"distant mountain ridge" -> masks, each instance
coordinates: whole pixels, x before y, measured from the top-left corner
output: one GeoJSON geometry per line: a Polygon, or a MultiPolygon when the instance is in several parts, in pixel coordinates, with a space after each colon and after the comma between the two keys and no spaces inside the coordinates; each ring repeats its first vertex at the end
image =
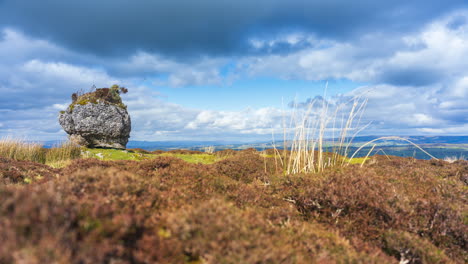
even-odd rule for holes
{"type": "MultiPolygon", "coordinates": [[[[148,150],[154,150],[158,149],[162,150],[179,149],[177,148],[186,149],[200,149],[207,146],[216,146],[222,148],[235,148],[233,149],[253,147],[257,148],[261,147],[266,148],[272,147],[272,142],[266,141],[249,142],[231,141],[218,141],[214,140],[210,141],[187,141],[189,140],[181,141],[134,141],[130,140],[126,148],[140,148],[148,150]]],[[[400,136],[417,144],[468,144],[468,136],[400,136]]],[[[365,143],[383,136],[360,136],[353,138],[352,143],[365,143]]],[[[405,141],[390,139],[375,142],[378,144],[393,145],[406,145],[409,144],[405,141]]],[[[45,148],[49,148],[63,141],[46,141],[41,143],[43,143],[45,148]]],[[[336,137],[335,139],[326,139],[325,142],[330,142],[337,141],[336,137]]],[[[277,140],[276,145],[279,146],[283,143],[277,140]]]]}
{"type": "MultiPolygon", "coordinates": [[[[249,142],[223,141],[217,141],[129,141],[126,148],[141,148],[149,151],[160,150],[166,151],[177,149],[185,149],[203,151],[208,147],[213,146],[215,151],[226,149],[241,150],[249,148],[254,148],[260,151],[274,147],[272,142],[265,141],[249,142]]],[[[468,156],[468,136],[402,136],[402,138],[409,140],[418,145],[435,157],[441,159],[449,157],[456,157],[464,159],[468,156]]],[[[364,147],[356,156],[366,156],[375,143],[375,148],[371,155],[376,154],[381,154],[408,157],[412,157],[420,159],[430,159],[430,157],[422,152],[406,141],[403,140],[387,139],[377,141],[364,147]]],[[[354,153],[361,145],[383,136],[361,136],[353,138],[352,143],[348,149],[348,153],[354,153]]],[[[64,141],[47,141],[45,142],[37,142],[43,144],[46,149],[59,144],[64,141]]],[[[335,139],[325,139],[325,149],[332,147],[339,140],[335,139]]],[[[282,149],[285,144],[281,141],[276,141],[274,145],[277,149],[282,149]]],[[[287,147],[291,146],[287,143],[287,147]]]]}
{"type": "MultiPolygon", "coordinates": [[[[468,144],[468,136],[401,136],[399,137],[407,139],[417,144],[468,144]]],[[[368,142],[374,139],[376,139],[383,136],[362,136],[358,137],[355,137],[353,141],[354,142],[358,143],[359,142],[364,142],[362,143],[368,142]]],[[[391,142],[400,142],[404,143],[402,141],[394,140],[386,140],[384,141],[391,142]]]]}

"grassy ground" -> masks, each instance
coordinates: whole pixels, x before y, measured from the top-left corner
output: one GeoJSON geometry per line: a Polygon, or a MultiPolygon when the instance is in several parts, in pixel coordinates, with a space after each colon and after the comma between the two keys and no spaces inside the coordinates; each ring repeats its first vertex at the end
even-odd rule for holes
{"type": "Polygon", "coordinates": [[[192,163],[212,164],[222,159],[213,154],[205,153],[195,153],[189,154],[169,152],[157,153],[144,152],[140,151],[128,150],[104,149],[83,149],[82,157],[95,158],[102,160],[131,160],[140,161],[142,160],[153,159],[159,156],[175,157],[183,160],[187,162],[192,163]]]}
{"type": "Polygon", "coordinates": [[[92,149],[86,148],[82,150],[82,157],[87,158],[94,158],[102,160],[136,160],[136,161],[148,159],[153,158],[156,156],[155,154],[130,151],[126,150],[108,149],[92,149]]]}
{"type": "MultiPolygon", "coordinates": [[[[150,159],[153,159],[159,156],[163,156],[172,157],[178,158],[190,163],[212,164],[216,162],[230,157],[230,155],[218,155],[215,153],[204,153],[193,151],[195,153],[190,153],[166,152],[158,153],[144,152],[136,150],[99,149],[87,149],[82,149],[82,157],[87,158],[94,158],[102,160],[133,160],[138,161],[150,159]]],[[[360,157],[358,158],[348,159],[344,159],[346,163],[355,164],[360,164],[365,163],[370,158],[360,157]]],[[[266,158],[275,158],[275,155],[271,154],[265,154],[260,152],[259,155],[266,158]]]]}

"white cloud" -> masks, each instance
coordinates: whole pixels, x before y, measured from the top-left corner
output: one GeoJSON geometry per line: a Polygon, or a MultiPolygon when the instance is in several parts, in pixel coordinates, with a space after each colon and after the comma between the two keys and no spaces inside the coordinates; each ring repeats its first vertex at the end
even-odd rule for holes
{"type": "Polygon", "coordinates": [[[468,131],[468,124],[463,124],[459,125],[440,128],[421,128],[417,129],[417,131],[425,134],[440,135],[466,135],[466,131],[468,131]]]}
{"type": "Polygon", "coordinates": [[[45,62],[38,60],[32,60],[27,62],[19,69],[37,79],[45,80],[46,83],[55,84],[55,86],[60,83],[65,83],[71,84],[76,87],[86,87],[95,84],[107,84],[120,82],[118,80],[107,75],[107,73],[101,70],[87,68],[68,64],[60,62],[45,62]]]}
{"type": "Polygon", "coordinates": [[[53,103],[52,108],[58,110],[63,110],[67,108],[69,104],[65,103],[63,104],[54,104],[53,103]]]}
{"type": "Polygon", "coordinates": [[[0,62],[0,91],[3,95],[0,98],[0,108],[5,109],[16,109],[39,108],[58,103],[64,103],[69,98],[70,94],[81,89],[88,89],[94,84],[107,86],[117,81],[116,78],[111,78],[105,71],[88,67],[65,62],[68,60],[72,61],[80,57],[75,53],[59,47],[48,41],[44,40],[30,38],[19,32],[9,29],[5,29],[0,31],[3,36],[0,40],[0,56],[2,59],[0,62]]]}
{"type": "Polygon", "coordinates": [[[227,61],[226,59],[210,58],[204,58],[188,63],[183,63],[168,59],[156,54],[151,54],[144,52],[139,52],[131,57],[129,61],[122,61],[110,66],[119,71],[131,72],[137,74],[146,73],[151,76],[155,76],[158,78],[154,81],[154,85],[161,86],[179,87],[197,85],[219,85],[223,83],[219,70],[227,61]]]}
{"type": "Polygon", "coordinates": [[[61,128],[57,121],[58,113],[57,109],[51,106],[29,109],[5,110],[0,109],[0,113],[3,126],[0,126],[0,137],[5,137],[9,136],[26,140],[41,140],[64,139],[66,134],[61,128]]]}
{"type": "Polygon", "coordinates": [[[461,78],[457,80],[456,81],[452,88],[451,86],[450,92],[451,92],[453,96],[462,97],[468,98],[468,76],[465,76],[461,78]]]}
{"type": "MultiPolygon", "coordinates": [[[[468,24],[462,25],[455,29],[449,27],[450,21],[455,17],[468,17],[468,11],[459,11],[429,24],[418,33],[407,36],[371,34],[364,35],[359,39],[352,42],[340,42],[322,39],[316,41],[327,44],[314,46],[285,55],[269,55],[261,57],[251,57],[243,59],[240,65],[248,65],[245,69],[250,75],[273,75],[288,79],[298,79],[317,80],[345,78],[356,82],[373,82],[377,83],[388,82],[395,84],[399,82],[422,82],[434,83],[448,81],[466,73],[468,66],[468,24]]],[[[255,47],[262,47],[276,42],[255,40],[255,47]]]]}
{"type": "Polygon", "coordinates": [[[188,123],[186,127],[188,129],[208,129],[232,131],[238,131],[244,133],[247,131],[254,131],[252,130],[261,131],[263,135],[267,129],[269,134],[271,134],[273,128],[277,128],[281,123],[279,121],[282,113],[279,109],[271,108],[262,108],[254,110],[248,108],[242,111],[201,111],[194,120],[188,123]]]}
{"type": "Polygon", "coordinates": [[[27,60],[33,58],[41,58],[62,56],[67,54],[70,55],[66,50],[55,45],[47,41],[38,39],[34,39],[27,37],[19,32],[8,28],[1,31],[0,30],[0,34],[3,35],[3,39],[0,37],[0,56],[2,59],[2,64],[7,65],[17,64],[18,62],[27,60]]]}
{"type": "Polygon", "coordinates": [[[387,131],[392,134],[411,133],[428,133],[431,131],[442,131],[441,134],[458,133],[462,132],[456,127],[461,128],[466,127],[468,112],[468,108],[465,103],[460,104],[462,101],[451,101],[450,96],[440,92],[440,87],[436,86],[418,87],[403,87],[384,85],[379,85],[370,87],[363,87],[353,93],[355,94],[366,90],[370,91],[366,94],[369,99],[366,109],[364,117],[367,122],[373,121],[373,123],[368,132],[375,131],[387,131]]]}

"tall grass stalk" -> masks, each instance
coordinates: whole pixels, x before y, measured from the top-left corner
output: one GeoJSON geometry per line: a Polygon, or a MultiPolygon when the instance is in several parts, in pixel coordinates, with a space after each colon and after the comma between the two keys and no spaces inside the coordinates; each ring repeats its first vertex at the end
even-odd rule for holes
{"type": "Polygon", "coordinates": [[[45,160],[46,164],[60,167],[70,160],[78,158],[81,156],[81,148],[77,145],[69,141],[68,141],[55,145],[46,151],[45,160]]]}
{"type": "Polygon", "coordinates": [[[81,155],[81,148],[78,146],[70,142],[66,142],[55,145],[49,149],[43,148],[42,144],[31,142],[27,142],[19,139],[7,138],[0,139],[0,156],[21,161],[28,161],[51,165],[55,167],[64,165],[68,161],[72,159],[79,158],[81,155]]]}
{"type": "Polygon", "coordinates": [[[45,163],[45,150],[41,144],[28,142],[23,141],[18,139],[13,139],[8,137],[0,139],[0,156],[17,160],[24,161],[31,161],[41,163],[45,163]]]}
{"type": "MultiPolygon", "coordinates": [[[[360,167],[364,167],[363,166],[365,162],[368,158],[370,154],[371,154],[374,149],[376,145],[377,144],[374,144],[365,157],[362,162],[360,166],[360,167]]],[[[349,162],[352,160],[350,159],[348,162],[349,162]]]]}
{"type": "MultiPolygon", "coordinates": [[[[275,151],[275,157],[279,157],[285,174],[306,173],[323,171],[327,167],[340,165],[344,165],[346,161],[344,157],[348,155],[348,151],[354,137],[365,127],[358,129],[367,100],[357,96],[344,103],[337,105],[332,105],[325,99],[311,101],[302,112],[295,104],[291,118],[290,128],[284,128],[285,121],[283,119],[284,142],[283,155],[279,155],[279,151],[275,151]],[[325,140],[326,136],[330,131],[334,136],[337,132],[339,135],[337,142],[331,142],[332,150],[330,151],[325,140]],[[287,138],[292,138],[289,145],[286,143],[287,138]],[[290,136],[286,131],[292,134],[290,136]]],[[[276,149],[276,145],[272,146],[276,149]]]]}
{"type": "MultiPolygon", "coordinates": [[[[292,112],[290,126],[286,127],[285,115],[283,109],[283,151],[282,155],[277,149],[273,138],[273,147],[275,150],[275,161],[279,159],[279,165],[281,165],[285,174],[322,172],[326,167],[337,166],[345,166],[350,164],[359,151],[368,145],[380,140],[400,140],[405,141],[411,144],[433,159],[437,159],[436,158],[416,144],[405,138],[394,136],[381,137],[370,141],[362,145],[355,151],[351,154],[349,151],[354,139],[360,132],[366,128],[369,124],[361,125],[363,113],[368,100],[361,96],[356,96],[341,104],[331,104],[326,99],[327,82],[324,97],[311,101],[306,107],[301,109],[295,102],[292,112]],[[325,135],[332,135],[331,147],[331,151],[325,140],[325,135]],[[288,141],[289,137],[293,139],[288,141]]],[[[376,145],[374,144],[361,163],[361,168],[374,149],[376,145]]]]}
{"type": "Polygon", "coordinates": [[[443,160],[450,163],[453,163],[459,160],[466,160],[465,156],[463,155],[458,156],[454,155],[456,156],[448,156],[444,157],[444,159],[443,160]]]}
{"type": "Polygon", "coordinates": [[[411,141],[407,139],[401,137],[395,136],[383,136],[385,137],[380,137],[373,140],[367,142],[359,147],[353,154],[350,158],[348,162],[349,163],[355,156],[358,152],[366,146],[374,142],[381,140],[400,140],[405,141],[409,143],[417,148],[427,155],[433,159],[438,160],[438,159],[426,151],[418,145],[411,141]]]}
{"type": "Polygon", "coordinates": [[[215,152],[215,146],[207,146],[203,148],[203,150],[205,153],[209,153],[211,154],[215,152]]]}

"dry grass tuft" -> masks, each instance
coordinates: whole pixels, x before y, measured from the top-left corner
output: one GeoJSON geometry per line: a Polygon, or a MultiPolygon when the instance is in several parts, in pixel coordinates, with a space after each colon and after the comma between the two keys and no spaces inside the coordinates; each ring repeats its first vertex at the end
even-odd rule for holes
{"type": "Polygon", "coordinates": [[[338,105],[332,106],[326,99],[314,100],[308,103],[306,109],[298,109],[296,105],[290,121],[290,127],[286,128],[286,120],[283,121],[283,150],[278,150],[274,143],[272,148],[276,149],[274,154],[283,168],[284,174],[288,175],[299,173],[320,172],[329,167],[342,166],[346,164],[347,159],[345,158],[349,153],[349,147],[357,133],[365,127],[359,128],[362,114],[364,110],[367,100],[359,96],[355,96],[346,103],[338,105]],[[333,139],[338,135],[338,140],[329,143],[325,142],[326,134],[330,134],[333,139]]]}
{"type": "MultiPolygon", "coordinates": [[[[361,125],[361,119],[368,100],[360,96],[355,96],[347,102],[339,104],[331,104],[328,100],[321,98],[313,100],[307,104],[306,108],[299,109],[296,105],[290,120],[290,126],[286,128],[286,121],[283,119],[283,150],[279,150],[273,142],[274,156],[286,175],[301,173],[319,173],[330,167],[343,167],[349,165],[354,162],[353,159],[359,152],[364,147],[380,140],[388,139],[405,141],[411,144],[430,157],[437,160],[437,159],[416,144],[404,138],[395,136],[385,137],[381,137],[362,144],[354,153],[350,153],[350,148],[356,135],[361,131],[367,127],[367,125],[361,125]],[[332,141],[325,141],[326,134],[331,137],[332,141]]],[[[376,145],[374,144],[361,163],[361,167],[365,163],[376,145]]]]}
{"type": "Polygon", "coordinates": [[[0,139],[0,156],[2,157],[9,158],[17,160],[26,161],[30,161],[40,163],[45,163],[45,151],[40,144],[27,142],[17,139],[8,138],[0,139]]]}
{"type": "Polygon", "coordinates": [[[81,148],[73,143],[67,141],[60,144],[56,145],[49,149],[44,148],[41,144],[23,141],[23,140],[8,138],[0,139],[0,157],[8,158],[20,161],[30,161],[49,165],[53,167],[62,167],[73,159],[79,158],[81,154],[81,148]]]}

